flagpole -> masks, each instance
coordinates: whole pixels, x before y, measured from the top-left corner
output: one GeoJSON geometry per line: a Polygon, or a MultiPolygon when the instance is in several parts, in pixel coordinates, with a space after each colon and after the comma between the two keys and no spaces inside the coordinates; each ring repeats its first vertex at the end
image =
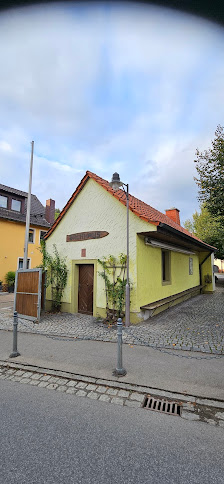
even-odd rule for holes
{"type": "Polygon", "coordinates": [[[23,269],[27,269],[28,246],[29,237],[30,219],[31,199],[31,195],[32,177],[33,161],[34,141],[32,141],[31,144],[31,155],[30,168],[29,187],[27,203],[26,222],[25,240],[24,251],[23,265],[23,269]]]}

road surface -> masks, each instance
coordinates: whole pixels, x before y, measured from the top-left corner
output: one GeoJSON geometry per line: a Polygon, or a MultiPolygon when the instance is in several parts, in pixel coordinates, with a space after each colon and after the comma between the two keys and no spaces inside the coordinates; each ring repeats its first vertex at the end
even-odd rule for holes
{"type": "Polygon", "coordinates": [[[0,380],[1,435],[0,444],[0,484],[72,484],[102,484],[138,484],[142,483],[169,484],[223,484],[224,468],[224,428],[218,428],[199,422],[185,421],[178,417],[161,414],[140,408],[136,409],[121,407],[57,392],[5,380],[0,380]]]}

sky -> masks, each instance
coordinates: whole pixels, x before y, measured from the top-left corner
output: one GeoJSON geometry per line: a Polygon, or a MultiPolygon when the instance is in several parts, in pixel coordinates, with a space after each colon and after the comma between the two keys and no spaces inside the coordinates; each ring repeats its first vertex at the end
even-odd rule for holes
{"type": "Polygon", "coordinates": [[[32,191],[44,205],[47,198],[53,198],[61,210],[88,169],[109,181],[116,170],[122,181],[129,184],[130,193],[162,212],[174,206],[180,210],[181,225],[198,209],[197,187],[193,177],[197,175],[194,162],[196,148],[203,150],[210,146],[217,126],[224,123],[224,28],[203,19],[160,7],[138,4],[86,3],[49,4],[6,11],[0,13],[0,183],[28,192],[31,143],[34,139],[34,158],[32,191]]]}

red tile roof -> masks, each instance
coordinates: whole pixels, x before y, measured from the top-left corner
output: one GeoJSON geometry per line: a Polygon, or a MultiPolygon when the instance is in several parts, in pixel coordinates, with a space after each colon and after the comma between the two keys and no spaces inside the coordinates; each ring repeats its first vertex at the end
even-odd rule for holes
{"type": "MultiPolygon", "coordinates": [[[[140,218],[149,223],[155,225],[159,225],[159,223],[163,223],[176,230],[188,236],[197,241],[201,242],[205,245],[207,245],[194,235],[162,213],[140,200],[130,194],[129,195],[129,207],[132,212],[140,218]]],[[[45,237],[46,240],[55,229],[58,224],[82,189],[88,180],[89,178],[94,180],[124,205],[126,205],[126,196],[123,190],[121,189],[114,191],[108,182],[97,175],[89,171],[87,171],[77,188],[50,229],[45,237]]]]}

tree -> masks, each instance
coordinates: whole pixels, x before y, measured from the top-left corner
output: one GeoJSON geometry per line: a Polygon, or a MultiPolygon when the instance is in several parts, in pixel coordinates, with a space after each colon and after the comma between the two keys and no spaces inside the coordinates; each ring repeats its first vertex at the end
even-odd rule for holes
{"type": "Polygon", "coordinates": [[[56,220],[61,212],[59,208],[56,208],[55,211],[55,220],[56,220]]]}
{"type": "Polygon", "coordinates": [[[224,128],[219,124],[215,132],[215,137],[212,143],[212,147],[200,153],[198,149],[196,151],[196,160],[194,160],[196,164],[196,169],[200,178],[195,178],[197,184],[199,188],[199,194],[198,198],[202,203],[206,203],[206,206],[211,215],[217,218],[224,223],[224,128]]]}
{"type": "Polygon", "coordinates": [[[202,204],[201,207],[201,212],[196,211],[193,215],[192,219],[187,219],[184,225],[187,230],[194,233],[195,235],[206,243],[217,248],[218,249],[215,254],[216,258],[224,259],[224,228],[220,218],[214,218],[208,210],[206,204],[202,204]]]}

